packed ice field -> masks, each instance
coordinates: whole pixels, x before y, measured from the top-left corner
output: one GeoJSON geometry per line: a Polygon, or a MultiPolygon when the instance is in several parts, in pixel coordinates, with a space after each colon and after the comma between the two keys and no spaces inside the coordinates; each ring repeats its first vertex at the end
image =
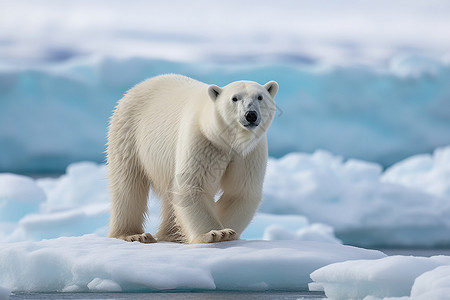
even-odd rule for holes
{"type": "MultiPolygon", "coordinates": [[[[327,296],[336,299],[355,299],[411,296],[411,299],[444,299],[449,296],[450,276],[450,256],[437,256],[429,258],[406,256],[387,256],[381,252],[343,245],[411,247],[449,245],[450,183],[450,147],[438,148],[433,154],[416,155],[396,164],[384,171],[380,165],[358,160],[345,160],[328,152],[318,151],[312,154],[292,153],[278,159],[270,158],[264,188],[264,201],[258,213],[239,241],[205,245],[183,245],[171,243],[141,244],[106,238],[109,213],[109,199],[105,165],[88,162],[75,163],[69,166],[65,174],[59,177],[34,179],[26,176],[8,173],[0,173],[0,239],[0,281],[5,291],[74,292],[98,292],[184,290],[231,290],[254,291],[277,290],[324,290],[327,296]]],[[[150,195],[147,231],[155,233],[158,223],[159,201],[150,195]]]]}
{"type": "MultiPolygon", "coordinates": [[[[446,0],[416,1],[379,1],[362,5],[355,1],[284,1],[272,2],[231,0],[224,2],[197,1],[182,9],[173,9],[173,5],[182,6],[184,2],[114,1],[78,2],[7,0],[0,3],[0,298],[7,299],[13,292],[138,292],[185,291],[323,291],[328,298],[377,300],[410,299],[450,299],[450,256],[388,256],[375,248],[450,248],[450,238],[450,40],[446,38],[450,29],[450,5],[446,0]],[[129,88],[144,79],[163,73],[180,73],[205,82],[221,86],[236,80],[247,79],[263,83],[275,79],[281,86],[276,98],[277,113],[268,134],[269,156],[262,205],[239,241],[199,245],[130,243],[106,237],[109,219],[109,199],[104,154],[108,121],[116,103],[129,88]]],[[[147,232],[155,233],[159,220],[159,200],[150,194],[147,232]]]]}

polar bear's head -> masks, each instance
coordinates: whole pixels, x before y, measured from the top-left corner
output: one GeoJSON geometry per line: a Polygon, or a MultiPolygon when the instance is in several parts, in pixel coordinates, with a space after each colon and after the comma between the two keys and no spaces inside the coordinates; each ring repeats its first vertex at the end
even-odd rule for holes
{"type": "Polygon", "coordinates": [[[222,88],[215,85],[210,85],[208,89],[209,96],[214,103],[214,107],[223,122],[219,134],[222,140],[230,146],[233,150],[245,155],[251,151],[265,134],[273,119],[276,108],[274,98],[278,90],[278,85],[275,81],[271,81],[263,85],[250,81],[236,81],[222,88]]]}

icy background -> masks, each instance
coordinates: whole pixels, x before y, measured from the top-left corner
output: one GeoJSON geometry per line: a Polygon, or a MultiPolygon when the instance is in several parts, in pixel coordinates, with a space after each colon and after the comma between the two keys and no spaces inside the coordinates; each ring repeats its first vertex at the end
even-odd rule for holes
{"type": "MultiPolygon", "coordinates": [[[[382,246],[387,247],[425,247],[450,246],[450,147],[437,149],[433,154],[416,155],[396,164],[384,171],[380,165],[352,159],[345,161],[340,157],[324,151],[318,151],[312,154],[292,153],[279,159],[270,159],[264,185],[263,202],[254,220],[241,238],[252,239],[285,240],[290,239],[318,241],[349,244],[368,247],[382,246]]],[[[0,173],[0,240],[7,242],[56,238],[62,236],[76,236],[92,233],[105,236],[109,217],[109,196],[107,188],[106,166],[90,162],[80,162],[69,165],[65,174],[61,177],[33,179],[26,176],[8,173],[0,173]]],[[[159,200],[150,194],[149,201],[149,220],[147,224],[147,231],[154,233],[159,223],[159,200]]]]}
{"type": "Polygon", "coordinates": [[[181,73],[209,83],[224,85],[234,80],[247,79],[263,83],[275,79],[281,87],[277,98],[278,114],[269,132],[270,155],[277,158],[294,151],[308,152],[323,149],[344,157],[368,160],[387,166],[414,154],[433,151],[436,147],[450,144],[450,66],[450,39],[448,39],[450,5],[446,0],[420,1],[379,1],[361,4],[356,1],[280,1],[276,3],[256,1],[231,1],[212,3],[205,0],[186,5],[181,1],[162,2],[150,1],[76,1],[17,1],[0,2],[0,149],[0,171],[33,173],[52,172],[62,173],[69,163],[84,160],[103,162],[106,137],[106,125],[116,103],[129,88],[148,77],[164,73],[181,73]]]}
{"type": "MultiPolygon", "coordinates": [[[[450,256],[429,257],[386,256],[380,252],[345,246],[341,243],[365,247],[450,247],[450,77],[450,2],[443,0],[419,1],[324,1],[236,1],[213,2],[204,0],[187,3],[182,1],[43,1],[5,0],[0,2],[0,299],[8,298],[11,291],[74,292],[185,290],[307,290],[321,290],[334,299],[366,299],[450,299],[450,256]],[[109,202],[104,155],[108,119],[116,103],[129,88],[146,78],[163,73],[180,73],[208,83],[222,85],[244,78],[262,83],[275,79],[281,87],[276,99],[278,112],[268,133],[270,157],[264,189],[264,200],[256,216],[239,241],[214,245],[178,245],[167,243],[144,245],[105,238],[109,216],[109,202]],[[58,173],[56,177],[41,176],[46,173],[58,173]]],[[[148,231],[154,233],[158,224],[159,202],[150,194],[148,231]]]]}

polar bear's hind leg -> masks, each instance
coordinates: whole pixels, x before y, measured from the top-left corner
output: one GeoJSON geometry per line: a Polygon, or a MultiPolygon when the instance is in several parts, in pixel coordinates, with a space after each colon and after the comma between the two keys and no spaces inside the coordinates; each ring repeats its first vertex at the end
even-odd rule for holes
{"type": "Polygon", "coordinates": [[[133,155],[128,156],[124,156],[124,147],[130,147],[129,143],[122,141],[118,142],[112,138],[109,143],[108,150],[109,183],[111,203],[111,211],[110,226],[108,234],[109,237],[118,238],[127,241],[138,241],[146,243],[155,242],[154,238],[149,234],[144,234],[144,222],[147,211],[147,202],[150,186],[150,182],[133,155]]]}

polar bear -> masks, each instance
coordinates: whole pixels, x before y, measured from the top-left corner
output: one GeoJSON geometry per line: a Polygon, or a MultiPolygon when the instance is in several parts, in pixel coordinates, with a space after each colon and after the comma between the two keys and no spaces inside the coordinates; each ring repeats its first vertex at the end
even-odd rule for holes
{"type": "Polygon", "coordinates": [[[107,156],[111,209],[110,227],[108,236],[125,240],[147,243],[156,242],[152,235],[144,232],[143,226],[146,215],[149,187],[161,200],[161,223],[156,236],[157,240],[185,243],[206,243],[236,240],[250,222],[262,199],[262,189],[268,154],[266,132],[275,114],[274,98],[278,90],[278,85],[274,80],[263,85],[249,81],[236,81],[222,88],[215,85],[208,85],[185,76],[170,74],[151,78],[135,86],[119,101],[111,119],[108,136],[107,156]],[[219,200],[215,202],[215,196],[221,193],[219,200]]]}

